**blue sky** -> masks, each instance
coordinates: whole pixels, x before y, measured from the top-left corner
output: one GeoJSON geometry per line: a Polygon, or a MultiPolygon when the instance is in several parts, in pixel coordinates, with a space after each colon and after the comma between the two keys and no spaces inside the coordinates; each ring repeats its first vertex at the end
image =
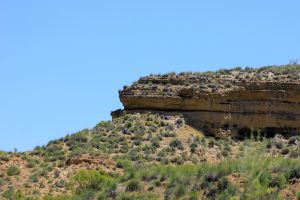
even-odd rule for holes
{"type": "Polygon", "coordinates": [[[123,107],[118,100],[118,90],[144,75],[176,71],[202,71],[239,66],[251,66],[255,67],[274,64],[287,64],[291,58],[300,58],[300,28],[299,24],[300,14],[300,1],[285,0],[219,1],[208,1],[192,0],[188,1],[166,0],[137,1],[129,0],[90,1],[63,0],[34,1],[2,0],[0,6],[0,150],[29,150],[38,145],[46,144],[48,141],[85,128],[91,128],[101,120],[110,120],[110,111],[123,107]]]}

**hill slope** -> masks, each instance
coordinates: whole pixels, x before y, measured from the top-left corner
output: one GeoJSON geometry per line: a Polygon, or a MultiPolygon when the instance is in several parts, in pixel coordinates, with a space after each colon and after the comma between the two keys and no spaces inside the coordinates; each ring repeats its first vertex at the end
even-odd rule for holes
{"type": "MultiPolygon", "coordinates": [[[[209,132],[196,126],[190,122],[183,111],[142,110],[132,110],[127,109],[114,117],[113,121],[101,122],[90,130],[86,129],[81,131],[50,142],[29,152],[0,152],[0,199],[125,199],[295,199],[300,198],[300,136],[292,129],[287,129],[293,134],[284,134],[276,129],[269,130],[267,135],[265,131],[251,129],[249,134],[238,137],[228,137],[221,139],[214,136],[209,136],[209,132]]],[[[285,66],[280,68],[272,67],[255,70],[264,73],[268,70],[286,71],[290,74],[298,74],[298,66],[285,66]]],[[[236,70],[226,71],[227,75],[231,73],[236,70]]],[[[134,85],[130,88],[142,89],[134,85]]],[[[292,79],[294,84],[299,80],[292,79]]],[[[127,88],[123,91],[131,90],[127,88]]]]}

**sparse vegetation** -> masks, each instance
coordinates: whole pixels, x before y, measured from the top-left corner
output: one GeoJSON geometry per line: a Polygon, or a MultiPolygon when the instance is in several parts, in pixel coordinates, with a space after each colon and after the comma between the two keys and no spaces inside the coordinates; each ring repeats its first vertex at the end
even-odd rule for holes
{"type": "Polygon", "coordinates": [[[120,94],[125,93],[129,90],[136,95],[144,96],[151,92],[154,86],[157,95],[161,94],[163,96],[185,96],[189,94],[182,94],[182,88],[189,86],[193,86],[191,90],[194,94],[198,92],[211,93],[234,90],[238,87],[236,83],[249,83],[257,81],[262,82],[299,82],[300,65],[296,62],[292,62],[288,65],[278,66],[269,66],[257,68],[244,67],[246,68],[237,67],[230,69],[221,69],[215,72],[191,73],[193,72],[181,73],[178,74],[174,73],[153,75],[141,78],[130,87],[126,87],[120,94]],[[171,84],[165,80],[177,80],[176,84],[171,84]],[[153,80],[155,80],[155,84],[153,84],[153,80]]]}
{"type": "MultiPolygon", "coordinates": [[[[292,180],[300,180],[300,161],[298,157],[298,137],[286,139],[277,135],[273,138],[257,140],[255,137],[248,139],[241,143],[237,143],[232,139],[219,140],[212,137],[194,136],[188,136],[188,139],[184,140],[176,136],[181,134],[175,124],[186,126],[184,122],[178,123],[178,117],[169,117],[150,114],[138,115],[127,115],[110,122],[103,122],[97,125],[94,129],[76,133],[65,138],[50,142],[47,146],[38,148],[41,155],[46,155],[46,151],[50,157],[55,154],[49,154],[57,151],[62,152],[70,159],[77,158],[78,153],[74,154],[73,151],[80,152],[88,152],[96,157],[99,153],[104,154],[115,151],[119,153],[112,158],[115,162],[112,169],[98,169],[96,164],[94,169],[82,169],[62,180],[63,168],[68,166],[57,167],[60,159],[49,159],[48,155],[42,160],[38,161],[35,153],[21,155],[22,159],[27,159],[23,166],[32,172],[24,186],[27,190],[32,191],[30,196],[35,197],[42,195],[38,191],[49,187],[58,189],[62,191],[77,191],[68,195],[59,196],[46,193],[44,199],[76,199],[87,198],[110,199],[144,198],[155,199],[165,198],[170,199],[182,198],[193,199],[226,199],[242,197],[248,199],[274,198],[280,199],[282,195],[281,191],[287,189],[292,180]],[[155,124],[160,124],[159,128],[154,131],[145,122],[156,121],[155,124]],[[138,135],[124,134],[123,129],[129,127],[138,135]],[[73,145],[82,144],[84,148],[70,146],[65,144],[71,140],[73,145]],[[204,152],[211,157],[199,156],[199,151],[204,152]],[[126,150],[120,151],[125,145],[129,146],[126,150]],[[175,130],[168,130],[173,123],[175,130]],[[216,160],[208,161],[215,155],[216,160]],[[142,129],[143,133],[136,130],[142,129]],[[136,140],[140,142],[137,146],[136,140]]],[[[7,171],[7,177],[18,177],[21,169],[16,166],[8,166],[7,171]]],[[[14,190],[7,190],[2,193],[3,197],[13,198],[17,195],[24,195],[14,190]]],[[[8,179],[0,178],[0,188],[9,183],[8,179]]],[[[295,190],[294,195],[298,195],[295,190]]]]}
{"type": "MultiPolygon", "coordinates": [[[[269,133],[265,130],[245,130],[246,135],[240,139],[232,138],[221,139],[206,135],[202,132],[189,126],[184,117],[176,114],[172,115],[153,113],[133,114],[125,113],[111,121],[101,122],[92,129],[86,129],[52,141],[29,152],[0,152],[0,199],[24,199],[28,200],[43,199],[48,200],[107,199],[237,199],[300,199],[300,137],[295,134],[291,137],[284,137],[276,132],[269,133]]],[[[164,97],[176,94],[189,98],[190,93],[208,93],[232,91],[237,88],[237,83],[256,81],[272,82],[277,81],[298,82],[300,66],[295,63],[290,65],[277,67],[271,66],[258,69],[237,67],[233,69],[223,69],[216,72],[194,73],[189,72],[177,74],[173,73],[162,75],[152,75],[151,78],[161,77],[154,82],[147,78],[142,78],[134,84],[139,90],[143,87],[143,96],[154,91],[163,92],[164,97]],[[186,91],[182,90],[181,86],[189,86],[186,91]],[[177,84],[170,84],[167,80],[172,80],[177,84]]],[[[224,130],[228,130],[230,125],[225,123],[224,130]]],[[[132,87],[123,87],[125,92],[132,87]]]]}

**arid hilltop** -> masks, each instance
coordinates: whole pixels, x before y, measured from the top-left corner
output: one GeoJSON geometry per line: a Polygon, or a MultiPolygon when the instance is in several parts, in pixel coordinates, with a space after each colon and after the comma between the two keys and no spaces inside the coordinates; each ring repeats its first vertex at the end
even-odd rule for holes
{"type": "Polygon", "coordinates": [[[273,67],[220,70],[216,72],[153,75],[142,78],[131,86],[120,92],[120,97],[125,109],[112,112],[112,121],[102,121],[93,128],[80,131],[49,142],[45,145],[36,147],[28,152],[0,152],[0,199],[15,200],[154,200],[225,200],[229,199],[250,200],[258,199],[273,200],[285,199],[300,200],[300,137],[299,133],[300,97],[299,79],[300,65],[287,65],[285,66],[273,67]]]}
{"type": "Polygon", "coordinates": [[[271,136],[275,133],[291,134],[295,134],[300,127],[300,88],[300,81],[299,77],[300,69],[300,65],[287,65],[283,66],[269,66],[261,68],[248,68],[242,69],[238,67],[228,70],[220,70],[215,72],[193,73],[172,73],[161,75],[151,75],[140,79],[136,82],[120,91],[120,98],[127,113],[140,112],[147,112],[147,111],[171,114],[182,114],[188,123],[197,128],[209,134],[213,134],[219,137],[233,136],[240,137],[249,136],[250,133],[271,136]]]}

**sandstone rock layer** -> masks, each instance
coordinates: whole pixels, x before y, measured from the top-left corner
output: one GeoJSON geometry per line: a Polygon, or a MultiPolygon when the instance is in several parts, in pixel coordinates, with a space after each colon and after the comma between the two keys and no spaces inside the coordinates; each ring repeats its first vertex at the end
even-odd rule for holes
{"type": "Polygon", "coordinates": [[[216,77],[216,75],[191,74],[183,76],[174,75],[159,77],[153,77],[143,78],[138,82],[120,92],[120,99],[124,106],[126,112],[156,112],[168,114],[182,114],[188,122],[196,128],[221,137],[226,136],[236,136],[255,132],[262,131],[266,134],[274,134],[277,132],[288,134],[297,134],[300,127],[300,84],[297,78],[292,80],[287,78],[289,76],[277,76],[268,69],[259,73],[254,71],[246,72],[233,70],[227,74],[216,77]],[[252,78],[248,80],[244,79],[236,79],[237,74],[245,77],[251,74],[252,78]],[[270,79],[260,80],[255,77],[262,74],[270,79]],[[211,87],[205,87],[210,84],[215,84],[211,87]]]}

